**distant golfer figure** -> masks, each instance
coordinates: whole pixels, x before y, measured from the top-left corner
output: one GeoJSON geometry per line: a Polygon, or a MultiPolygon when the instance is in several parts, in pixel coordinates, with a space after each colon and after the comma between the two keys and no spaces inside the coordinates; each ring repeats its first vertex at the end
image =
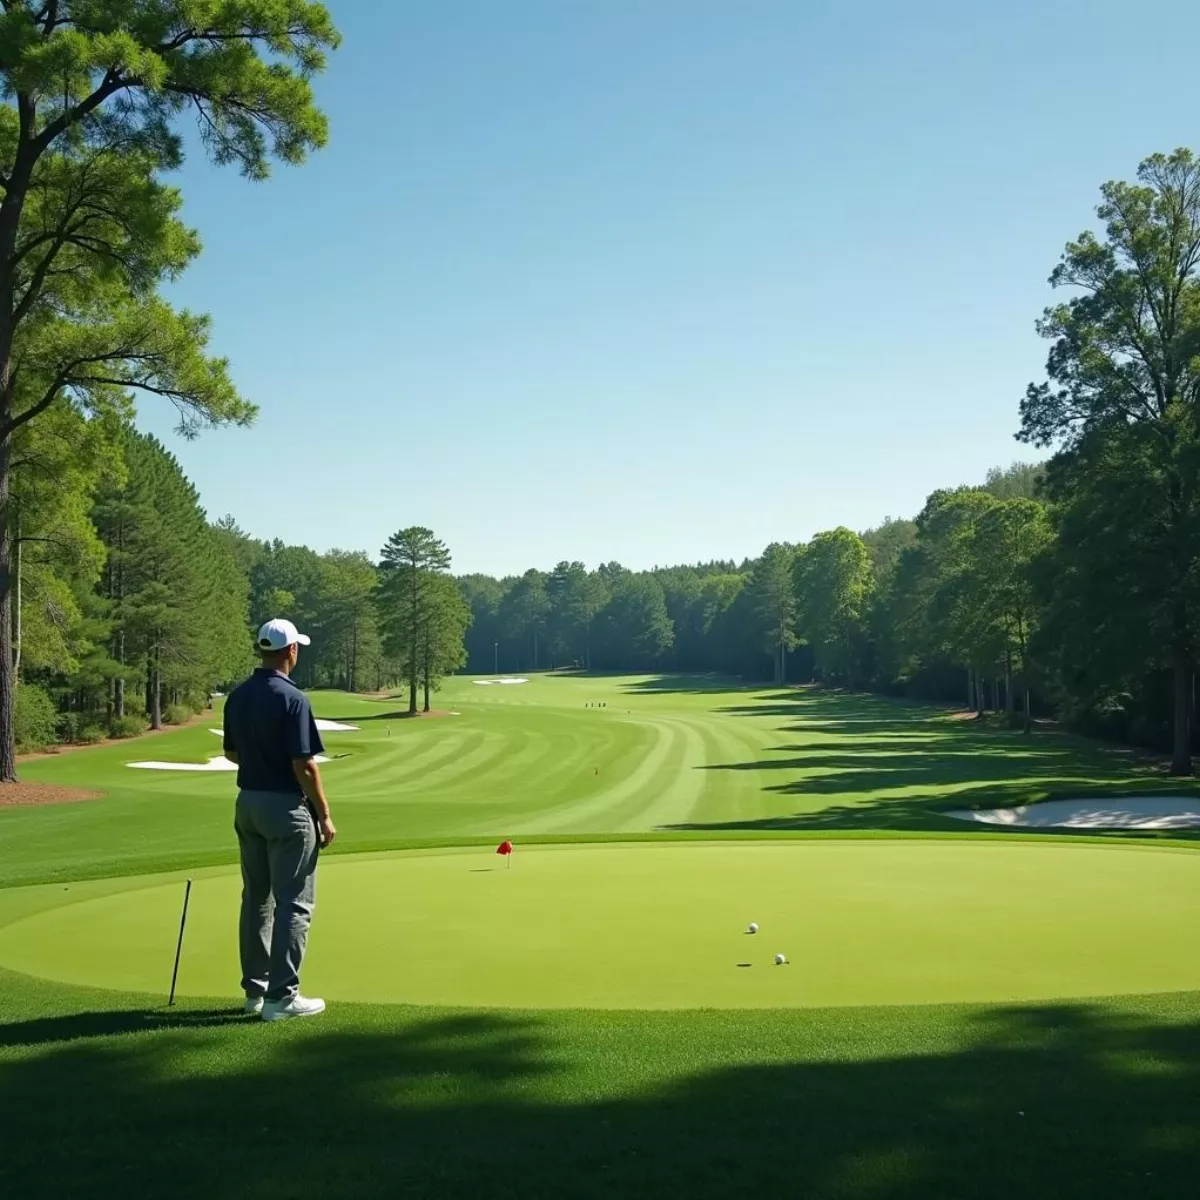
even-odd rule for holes
{"type": "Polygon", "coordinates": [[[235,827],[239,843],[243,883],[239,938],[245,1011],[269,1021],[317,1015],[325,1010],[324,1000],[303,997],[299,990],[299,975],[315,900],[315,878],[319,849],[330,845],[337,835],[315,757],[324,750],[307,697],[290,679],[301,647],[311,643],[289,620],[275,619],[260,627],[257,645],[262,665],[228,697],[224,712],[224,752],[238,767],[235,827]]]}

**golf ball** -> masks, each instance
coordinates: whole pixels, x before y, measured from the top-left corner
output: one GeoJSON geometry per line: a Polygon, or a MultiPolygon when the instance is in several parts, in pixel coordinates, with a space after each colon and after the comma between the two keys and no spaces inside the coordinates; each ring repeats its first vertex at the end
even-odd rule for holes
{"type": "Polygon", "coordinates": [[[785,955],[781,953],[775,955],[775,965],[784,965],[787,961],[785,955]]]}
{"type": "Polygon", "coordinates": [[[754,922],[751,922],[748,927],[748,931],[750,934],[754,934],[758,932],[758,924],[754,922]]]}

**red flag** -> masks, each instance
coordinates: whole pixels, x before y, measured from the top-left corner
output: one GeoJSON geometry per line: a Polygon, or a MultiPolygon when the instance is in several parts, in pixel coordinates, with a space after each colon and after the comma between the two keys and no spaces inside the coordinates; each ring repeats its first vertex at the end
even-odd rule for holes
{"type": "Polygon", "coordinates": [[[503,856],[507,856],[512,854],[514,849],[513,844],[510,840],[504,840],[497,848],[496,853],[503,856]]]}

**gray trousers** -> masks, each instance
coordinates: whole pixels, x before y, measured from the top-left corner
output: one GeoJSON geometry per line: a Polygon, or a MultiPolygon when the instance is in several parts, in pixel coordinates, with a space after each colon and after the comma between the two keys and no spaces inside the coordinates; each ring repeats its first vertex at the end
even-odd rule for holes
{"type": "Polygon", "coordinates": [[[264,997],[270,1001],[288,1001],[299,991],[299,975],[315,900],[315,874],[320,846],[313,815],[302,797],[280,793],[242,790],[236,798],[235,827],[239,842],[243,884],[239,932],[242,984],[246,997],[264,997]]]}

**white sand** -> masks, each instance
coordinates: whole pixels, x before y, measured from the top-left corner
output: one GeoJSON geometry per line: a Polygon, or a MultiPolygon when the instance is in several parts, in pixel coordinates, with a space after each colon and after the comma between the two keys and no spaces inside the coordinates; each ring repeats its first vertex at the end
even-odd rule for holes
{"type": "MultiPolygon", "coordinates": [[[[223,756],[214,757],[205,763],[172,762],[156,761],[132,762],[125,765],[132,768],[141,769],[200,772],[232,772],[237,770],[237,765],[223,756]]],[[[319,755],[314,759],[319,763],[325,763],[331,760],[325,756],[319,755]]]]}
{"type": "MultiPolygon", "coordinates": [[[[360,727],[350,724],[346,724],[319,718],[314,720],[318,731],[327,732],[358,731],[360,727]]],[[[210,728],[209,732],[218,736],[223,736],[223,730],[215,728],[210,728]]]]}
{"type": "Polygon", "coordinates": [[[481,686],[504,685],[515,685],[524,684],[530,681],[526,678],[515,678],[483,679],[479,679],[472,681],[477,685],[481,686]]]}
{"type": "Polygon", "coordinates": [[[1057,800],[1013,808],[950,812],[946,815],[962,820],[995,825],[1021,827],[1051,827],[1089,829],[1130,829],[1167,830],[1200,827],[1200,797],[1173,796],[1140,796],[1114,799],[1057,800]]]}

